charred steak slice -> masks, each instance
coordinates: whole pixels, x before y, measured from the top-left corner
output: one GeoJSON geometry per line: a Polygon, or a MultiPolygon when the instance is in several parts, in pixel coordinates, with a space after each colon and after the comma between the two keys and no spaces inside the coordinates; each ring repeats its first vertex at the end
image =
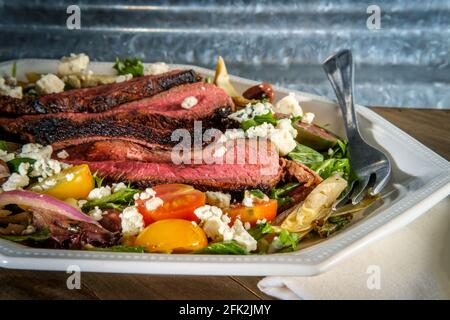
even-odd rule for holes
{"type": "MultiPolygon", "coordinates": [[[[249,139],[240,139],[228,142],[224,151],[220,153],[220,147],[215,149],[203,150],[203,161],[193,156],[179,164],[179,158],[174,163],[172,158],[169,162],[167,156],[159,161],[147,162],[129,160],[129,154],[120,150],[116,152],[116,150],[109,152],[114,160],[97,161],[73,160],[66,161],[73,164],[88,163],[92,171],[98,171],[100,175],[104,176],[113,181],[123,181],[130,182],[142,187],[165,183],[183,183],[192,185],[202,190],[220,190],[230,192],[236,192],[251,188],[257,188],[267,191],[275,186],[282,179],[283,169],[277,152],[271,143],[265,140],[263,145],[259,140],[249,139]],[[118,160],[117,156],[118,153],[123,153],[118,160]]],[[[148,157],[148,153],[141,153],[141,157],[148,157]]],[[[124,145],[118,144],[116,148],[120,148],[124,145]]],[[[131,158],[135,158],[137,154],[133,154],[131,158]]]]}
{"type": "Polygon", "coordinates": [[[182,84],[198,82],[200,78],[198,74],[192,70],[176,70],[158,75],[138,77],[131,80],[120,83],[102,85],[90,88],[76,89],[54,94],[47,95],[36,98],[17,99],[3,96],[0,96],[0,113],[2,116],[11,117],[28,114],[44,114],[66,112],[71,112],[75,113],[84,112],[88,112],[92,113],[103,112],[119,105],[154,95],[161,92],[182,84]]]}
{"type": "Polygon", "coordinates": [[[107,137],[132,138],[152,143],[166,144],[170,143],[172,131],[178,128],[183,128],[192,131],[194,127],[194,121],[201,121],[202,129],[213,128],[223,128],[228,126],[226,116],[234,111],[234,104],[225,91],[211,84],[201,83],[194,83],[179,86],[151,97],[123,104],[105,112],[97,113],[62,113],[38,115],[27,115],[15,119],[5,118],[0,118],[0,127],[9,134],[20,135],[20,140],[44,144],[54,144],[61,141],[72,140],[74,144],[80,139],[84,139],[88,137],[107,137]],[[188,110],[180,106],[187,97],[195,97],[199,102],[188,110]]]}

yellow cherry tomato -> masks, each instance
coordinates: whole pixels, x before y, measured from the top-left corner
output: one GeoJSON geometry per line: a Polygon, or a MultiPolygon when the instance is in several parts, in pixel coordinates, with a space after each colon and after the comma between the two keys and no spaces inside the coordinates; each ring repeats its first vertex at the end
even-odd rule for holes
{"type": "Polygon", "coordinates": [[[90,192],[94,187],[94,180],[88,165],[82,164],[65,169],[58,174],[52,176],[45,179],[41,182],[32,186],[30,190],[42,193],[44,193],[62,200],[70,198],[77,199],[86,198],[90,192]]]}
{"type": "Polygon", "coordinates": [[[145,228],[136,238],[135,245],[145,247],[147,251],[163,253],[186,253],[204,248],[208,243],[207,238],[205,233],[198,225],[194,224],[190,221],[181,219],[167,219],[154,222],[145,228]]]}

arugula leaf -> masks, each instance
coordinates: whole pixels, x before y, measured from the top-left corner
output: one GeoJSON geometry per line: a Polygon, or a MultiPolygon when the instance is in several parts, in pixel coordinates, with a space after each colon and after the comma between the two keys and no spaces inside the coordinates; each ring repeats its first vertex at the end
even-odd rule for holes
{"type": "Polygon", "coordinates": [[[314,230],[320,237],[325,238],[329,236],[335,232],[341,229],[350,222],[352,218],[352,214],[346,214],[348,215],[343,215],[339,216],[331,217],[321,226],[316,226],[315,225],[314,230]]]}
{"type": "Polygon", "coordinates": [[[116,192],[108,196],[99,199],[91,200],[86,203],[82,206],[83,211],[87,212],[91,210],[96,207],[99,207],[99,209],[113,208],[114,209],[123,209],[128,206],[134,201],[133,196],[140,191],[133,188],[127,187],[116,192]]]}
{"type": "Polygon", "coordinates": [[[17,73],[17,64],[15,60],[12,65],[11,73],[11,77],[15,78],[17,73]]]}
{"type": "Polygon", "coordinates": [[[121,75],[131,74],[134,76],[142,76],[144,73],[144,67],[141,60],[137,58],[131,59],[127,58],[123,59],[123,61],[118,57],[116,57],[115,62],[113,68],[117,70],[118,74],[121,75]]]}
{"type": "Polygon", "coordinates": [[[98,174],[98,171],[94,172],[93,176],[95,184],[95,188],[99,188],[102,187],[104,179],[104,177],[100,177],[98,174]]]}
{"type": "Polygon", "coordinates": [[[288,204],[292,202],[294,200],[290,197],[286,197],[285,195],[290,191],[294,189],[299,186],[300,186],[300,183],[288,183],[280,187],[272,189],[270,193],[269,197],[277,200],[279,208],[286,204],[288,204]]]}
{"type": "Polygon", "coordinates": [[[348,158],[336,159],[337,158],[333,158],[325,160],[321,163],[312,164],[310,168],[318,174],[324,179],[325,179],[337,173],[342,174],[343,179],[349,180],[351,173],[350,163],[348,158]]]}
{"type": "Polygon", "coordinates": [[[265,195],[261,190],[257,189],[252,189],[254,190],[250,190],[249,193],[254,196],[260,199],[264,199],[265,197],[265,195]]]}
{"type": "MultiPolygon", "coordinates": [[[[21,163],[29,163],[30,165],[34,164],[36,160],[34,159],[23,157],[25,158],[16,158],[11,160],[7,162],[7,164],[11,172],[18,172],[19,167],[21,163]]],[[[29,171],[31,171],[32,170],[31,165],[29,171]]]]}
{"type": "Polygon", "coordinates": [[[274,230],[271,224],[269,223],[261,223],[259,224],[258,224],[249,229],[248,232],[254,239],[258,241],[264,237],[264,235],[269,234],[274,232],[274,230]]]}
{"type": "Polygon", "coordinates": [[[88,250],[95,251],[124,252],[140,253],[144,253],[145,251],[145,247],[141,246],[135,246],[119,245],[115,245],[115,246],[103,248],[99,247],[89,247],[88,250]]]}
{"type": "Polygon", "coordinates": [[[269,247],[268,252],[275,252],[285,248],[291,251],[295,251],[297,247],[298,241],[300,240],[300,236],[296,233],[292,233],[288,231],[283,229],[278,235],[278,236],[273,239],[269,247]]]}
{"type": "Polygon", "coordinates": [[[320,153],[311,148],[301,144],[297,144],[295,148],[290,152],[289,152],[287,156],[292,160],[299,162],[307,166],[309,166],[316,163],[323,162],[324,158],[324,156],[320,153]]]}
{"type": "Polygon", "coordinates": [[[209,244],[209,245],[202,249],[196,251],[193,253],[200,254],[230,254],[243,255],[247,254],[246,250],[235,241],[231,240],[232,241],[217,242],[209,244]]]}
{"type": "Polygon", "coordinates": [[[348,142],[345,142],[339,139],[338,138],[336,146],[332,149],[332,151],[328,156],[328,158],[335,158],[340,159],[345,158],[349,158],[348,146],[348,142]]]}
{"type": "Polygon", "coordinates": [[[294,124],[300,120],[302,120],[303,116],[298,115],[300,116],[295,116],[291,118],[291,124],[294,124]]]}
{"type": "Polygon", "coordinates": [[[0,141],[0,150],[6,151],[8,150],[8,146],[6,142],[7,141],[1,140],[0,141]]]}
{"type": "Polygon", "coordinates": [[[253,117],[253,119],[246,120],[241,123],[241,125],[242,129],[246,131],[247,130],[251,127],[260,125],[264,123],[269,123],[273,125],[277,125],[277,119],[276,119],[271,111],[267,113],[262,115],[257,115],[253,117]]]}
{"type": "Polygon", "coordinates": [[[26,235],[1,235],[0,233],[0,238],[16,242],[22,242],[27,240],[38,241],[42,241],[48,239],[50,236],[50,231],[47,229],[43,229],[34,233],[26,235]]]}

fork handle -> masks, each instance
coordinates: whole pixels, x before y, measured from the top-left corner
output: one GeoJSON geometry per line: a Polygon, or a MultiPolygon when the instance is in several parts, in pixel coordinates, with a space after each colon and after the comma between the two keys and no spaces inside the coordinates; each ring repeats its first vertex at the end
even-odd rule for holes
{"type": "Polygon", "coordinates": [[[359,133],[358,125],[356,119],[353,96],[354,72],[352,54],[350,50],[344,49],[324,61],[323,67],[336,94],[339,106],[341,110],[345,123],[345,124],[348,141],[357,140],[361,137],[359,133]]]}

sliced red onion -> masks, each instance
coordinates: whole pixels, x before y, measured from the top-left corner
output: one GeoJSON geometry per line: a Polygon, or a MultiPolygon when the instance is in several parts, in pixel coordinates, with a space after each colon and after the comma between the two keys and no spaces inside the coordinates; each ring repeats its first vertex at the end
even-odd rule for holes
{"type": "Polygon", "coordinates": [[[98,225],[98,222],[89,216],[64,202],[47,195],[35,193],[30,191],[18,190],[14,190],[0,193],[0,208],[10,204],[15,204],[19,206],[26,206],[50,211],[64,216],[70,219],[80,221],[86,222],[98,225]]]}

